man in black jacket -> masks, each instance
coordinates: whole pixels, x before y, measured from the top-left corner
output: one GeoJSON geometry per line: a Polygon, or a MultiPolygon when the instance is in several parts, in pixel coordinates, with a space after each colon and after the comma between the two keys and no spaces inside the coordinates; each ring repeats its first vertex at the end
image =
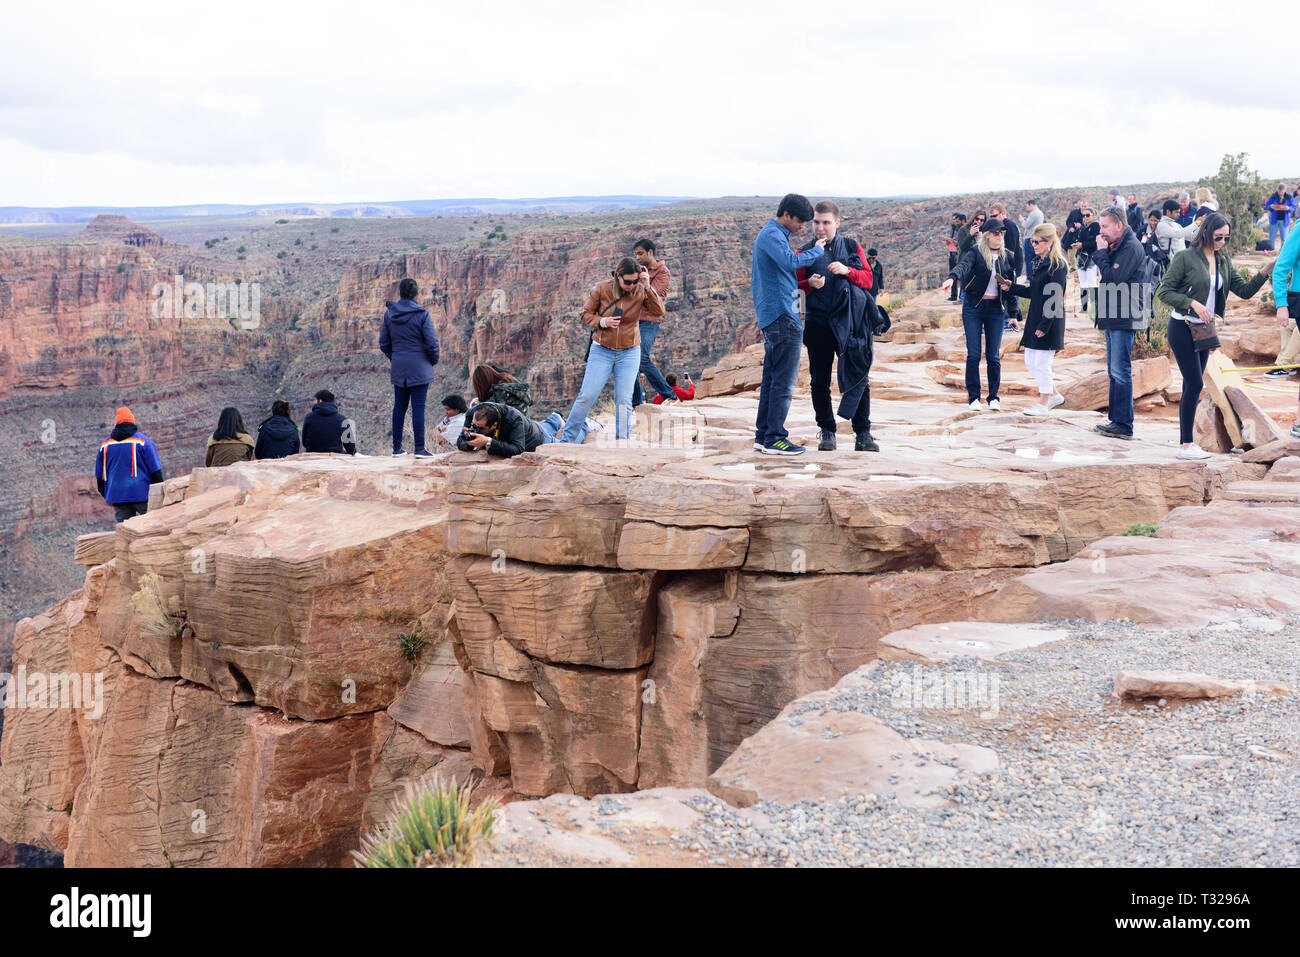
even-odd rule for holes
{"type": "Polygon", "coordinates": [[[1126,214],[1127,226],[1137,234],[1141,234],[1145,226],[1142,208],[1137,202],[1135,195],[1130,194],[1127,198],[1126,214]]]}
{"type": "Polygon", "coordinates": [[[815,238],[826,243],[822,258],[810,266],[796,269],[797,286],[805,293],[806,318],[803,339],[809,356],[811,397],[820,434],[819,451],[836,450],[836,423],[830,396],[831,364],[835,361],[841,398],[838,415],[850,419],[856,436],[855,451],[880,451],[870,433],[868,376],[873,354],[871,321],[877,314],[869,289],[874,291],[875,272],[863,258],[861,244],[838,234],[841,213],[835,203],[823,200],[814,207],[813,229],[815,238]]]}
{"type": "Polygon", "coordinates": [[[315,393],[316,403],[304,419],[302,429],[302,446],[304,452],[316,452],[356,454],[355,426],[351,419],[345,417],[338,411],[333,393],[323,389],[315,393]]]}
{"type": "Polygon", "coordinates": [[[875,299],[879,300],[883,292],[884,280],[884,275],[883,265],[878,262],[878,251],[874,248],[869,248],[866,253],[867,257],[867,263],[873,275],[872,292],[875,299]]]}
{"type": "Polygon", "coordinates": [[[489,455],[507,458],[534,450],[540,445],[554,439],[548,437],[542,426],[508,405],[491,402],[483,402],[473,407],[467,415],[467,423],[455,445],[462,452],[486,450],[489,455]]]}
{"type": "Polygon", "coordinates": [[[1146,328],[1147,322],[1145,303],[1147,299],[1138,288],[1146,255],[1140,243],[1126,223],[1125,211],[1109,207],[1101,215],[1100,229],[1093,261],[1100,273],[1100,284],[1095,297],[1097,325],[1106,334],[1107,368],[1109,380],[1108,423],[1096,426],[1094,431],[1111,437],[1132,440],[1134,415],[1131,370],[1131,355],[1136,332],[1146,328]]]}

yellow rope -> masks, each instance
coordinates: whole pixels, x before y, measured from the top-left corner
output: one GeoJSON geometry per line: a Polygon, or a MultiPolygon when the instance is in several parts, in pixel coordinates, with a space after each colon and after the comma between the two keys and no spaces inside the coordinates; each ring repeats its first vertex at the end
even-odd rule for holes
{"type": "Polygon", "coordinates": [[[1261,391],[1265,391],[1274,393],[1292,395],[1298,392],[1294,389],[1280,389],[1248,383],[1243,383],[1245,387],[1261,391]]]}
{"type": "Polygon", "coordinates": [[[1219,371],[1228,372],[1266,371],[1276,369],[1291,369],[1300,368],[1300,364],[1291,364],[1287,365],[1277,365],[1261,367],[1248,367],[1224,369],[1219,371]]]}

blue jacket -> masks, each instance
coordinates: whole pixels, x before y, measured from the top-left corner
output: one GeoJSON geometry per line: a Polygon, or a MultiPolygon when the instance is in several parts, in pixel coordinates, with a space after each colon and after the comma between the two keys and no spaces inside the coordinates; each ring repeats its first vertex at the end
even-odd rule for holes
{"type": "Polygon", "coordinates": [[[152,440],[139,431],[134,423],[125,422],[116,426],[108,439],[100,445],[95,462],[95,474],[99,491],[108,504],[147,502],[149,495],[149,485],[163,481],[162,468],[158,452],[152,440]]]}
{"type": "Polygon", "coordinates": [[[763,329],[784,314],[790,316],[798,322],[796,269],[816,262],[823,254],[822,249],[815,246],[804,252],[796,253],[789,248],[790,231],[771,217],[757,236],[753,251],[751,275],[751,285],[758,328],[763,329]]]}
{"type": "Polygon", "coordinates": [[[386,302],[387,309],[383,319],[379,345],[381,350],[391,361],[390,380],[393,385],[411,387],[430,384],[434,378],[434,366],[439,362],[439,346],[435,330],[428,312],[412,300],[403,299],[396,302],[386,302]]]}
{"type": "Polygon", "coordinates": [[[1300,294],[1300,228],[1289,232],[1272,271],[1272,285],[1275,307],[1280,308],[1287,304],[1288,276],[1290,273],[1289,292],[1300,294]]]}
{"type": "Polygon", "coordinates": [[[1288,223],[1295,206],[1295,200],[1290,193],[1284,193],[1284,197],[1280,201],[1274,191],[1268,195],[1264,202],[1269,214],[1269,223],[1288,223]],[[1273,210],[1272,206],[1278,203],[1283,203],[1287,206],[1287,210],[1273,210]]]}

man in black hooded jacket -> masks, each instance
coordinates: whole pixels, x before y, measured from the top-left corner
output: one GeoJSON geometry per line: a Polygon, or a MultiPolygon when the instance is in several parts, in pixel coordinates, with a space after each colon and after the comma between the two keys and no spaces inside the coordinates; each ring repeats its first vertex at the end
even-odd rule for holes
{"type": "Polygon", "coordinates": [[[302,446],[304,452],[319,452],[356,454],[355,426],[352,420],[344,416],[338,411],[333,393],[323,389],[314,394],[317,402],[305,417],[302,428],[302,446]]]}

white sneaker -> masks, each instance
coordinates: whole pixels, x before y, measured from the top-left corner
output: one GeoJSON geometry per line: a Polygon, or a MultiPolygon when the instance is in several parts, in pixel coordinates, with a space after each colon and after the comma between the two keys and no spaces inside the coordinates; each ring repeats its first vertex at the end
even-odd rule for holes
{"type": "Polygon", "coordinates": [[[755,441],[752,446],[753,450],[761,452],[763,449],[762,443],[755,441]]]}
{"type": "Polygon", "coordinates": [[[1042,405],[1034,405],[1024,410],[1022,414],[1029,416],[1039,417],[1048,415],[1049,409],[1042,405]]]}
{"type": "Polygon", "coordinates": [[[1176,458],[1190,460],[1200,460],[1212,458],[1211,454],[1200,448],[1196,443],[1192,443],[1189,447],[1180,449],[1176,455],[1176,458]]]}
{"type": "Polygon", "coordinates": [[[971,402],[968,408],[973,411],[982,411],[982,406],[980,400],[976,399],[971,402]]]}
{"type": "Polygon", "coordinates": [[[992,411],[1000,411],[1000,399],[992,399],[989,404],[989,409],[992,411]]]}
{"type": "Polygon", "coordinates": [[[588,416],[585,421],[589,433],[604,432],[604,427],[600,422],[588,416]]]}
{"type": "Polygon", "coordinates": [[[1048,401],[1046,405],[1048,411],[1064,404],[1066,400],[1064,396],[1059,394],[1054,394],[1048,401]]]}

